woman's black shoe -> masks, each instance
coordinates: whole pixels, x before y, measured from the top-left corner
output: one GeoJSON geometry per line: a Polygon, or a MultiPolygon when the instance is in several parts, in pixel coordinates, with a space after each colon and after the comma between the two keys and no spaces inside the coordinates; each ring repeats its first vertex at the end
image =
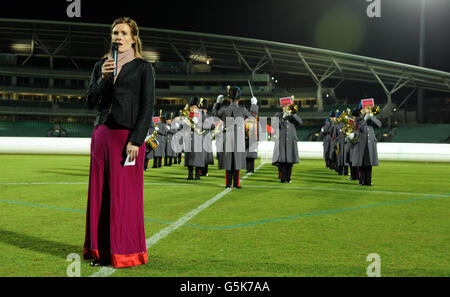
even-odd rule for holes
{"type": "Polygon", "coordinates": [[[95,267],[103,266],[107,266],[110,264],[101,261],[99,260],[95,260],[91,262],[90,265],[90,266],[95,267]]]}

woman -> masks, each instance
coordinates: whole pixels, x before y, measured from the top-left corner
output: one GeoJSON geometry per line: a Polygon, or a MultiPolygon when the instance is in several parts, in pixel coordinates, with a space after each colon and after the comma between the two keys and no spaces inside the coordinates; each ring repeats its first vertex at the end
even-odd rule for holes
{"type": "Polygon", "coordinates": [[[86,104],[91,109],[97,107],[98,111],[91,140],[91,154],[85,241],[83,252],[84,259],[94,259],[91,265],[96,266],[112,264],[116,268],[140,265],[148,262],[145,238],[143,203],[143,170],[145,151],[144,140],[149,130],[154,100],[155,86],[154,70],[151,64],[142,59],[142,46],[137,25],[131,18],[119,18],[111,25],[111,41],[118,44],[117,73],[114,77],[115,62],[111,57],[111,52],[105,55],[103,59],[95,64],[86,96],[86,104]]]}
{"type": "Polygon", "coordinates": [[[302,119],[297,114],[289,112],[288,106],[284,106],[282,112],[275,113],[275,117],[278,118],[279,124],[279,134],[276,140],[273,152],[272,165],[279,167],[279,175],[281,183],[292,183],[291,178],[293,163],[299,163],[299,156],[297,142],[296,127],[302,125],[302,119]]]}

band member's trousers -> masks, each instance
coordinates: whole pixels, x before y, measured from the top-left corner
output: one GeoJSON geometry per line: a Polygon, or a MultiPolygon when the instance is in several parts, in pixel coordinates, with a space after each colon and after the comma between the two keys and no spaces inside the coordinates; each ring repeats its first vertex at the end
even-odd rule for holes
{"type": "Polygon", "coordinates": [[[172,164],[172,158],[174,157],[165,156],[164,161],[164,166],[171,166],[172,164]]]}
{"type": "Polygon", "coordinates": [[[207,176],[208,172],[208,164],[204,164],[206,165],[202,168],[201,172],[201,176],[207,176]]]}
{"type": "Polygon", "coordinates": [[[359,179],[358,168],[359,167],[352,166],[350,162],[351,179],[354,180],[355,180],[359,179]]]}
{"type": "MultiPolygon", "coordinates": [[[[194,166],[188,166],[188,179],[193,179],[194,177],[194,166]]],[[[195,179],[200,179],[200,172],[202,168],[200,167],[195,167],[195,179]]]]}
{"type": "Polygon", "coordinates": [[[279,166],[279,172],[281,180],[281,182],[287,182],[291,181],[291,177],[293,165],[292,163],[280,163],[279,166]]]}
{"type": "Polygon", "coordinates": [[[367,166],[363,166],[359,167],[359,183],[363,185],[371,185],[372,181],[372,166],[368,165],[367,166]]]}
{"type": "Polygon", "coordinates": [[[160,168],[162,165],[162,157],[154,157],[154,161],[152,169],[153,168],[160,168]]]}
{"type": "Polygon", "coordinates": [[[255,168],[254,170],[255,159],[253,158],[246,158],[247,172],[254,172],[255,168]]]}
{"type": "MultiPolygon", "coordinates": [[[[233,183],[233,187],[240,187],[240,170],[234,169],[232,170],[226,170],[226,187],[231,187],[233,183]]],[[[234,158],[234,156],[232,156],[232,161],[231,168],[236,168],[234,158]]]]}
{"type": "Polygon", "coordinates": [[[362,163],[362,166],[359,167],[359,184],[366,185],[371,185],[372,183],[372,166],[370,162],[370,157],[368,147],[367,145],[364,152],[362,163]]]}

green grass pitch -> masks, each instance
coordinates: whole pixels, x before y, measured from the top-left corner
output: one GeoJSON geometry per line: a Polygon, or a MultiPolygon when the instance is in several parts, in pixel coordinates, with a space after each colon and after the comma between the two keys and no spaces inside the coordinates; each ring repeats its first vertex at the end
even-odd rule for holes
{"type": "MultiPolygon", "coordinates": [[[[365,276],[368,265],[367,256],[372,253],[380,254],[381,276],[450,276],[450,202],[450,163],[381,162],[380,166],[373,169],[373,187],[362,187],[326,168],[323,160],[303,160],[293,167],[293,184],[279,184],[277,177],[277,169],[269,163],[262,164],[256,172],[242,181],[242,189],[230,191],[184,224],[154,244],[149,250],[149,264],[141,266],[116,270],[111,276],[309,276],[365,276]]],[[[0,155],[0,276],[66,276],[67,256],[73,252],[81,256],[84,237],[89,167],[89,156],[11,155],[0,155]]],[[[145,173],[144,199],[147,239],[225,190],[224,172],[217,169],[217,165],[210,166],[209,175],[200,181],[185,181],[187,170],[183,165],[151,169],[145,173]]],[[[101,269],[81,260],[81,276],[90,276],[101,269]]]]}

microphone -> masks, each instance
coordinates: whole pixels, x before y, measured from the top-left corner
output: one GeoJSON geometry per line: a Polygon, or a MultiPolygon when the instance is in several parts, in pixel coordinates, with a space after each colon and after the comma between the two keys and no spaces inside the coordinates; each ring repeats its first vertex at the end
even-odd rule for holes
{"type": "Polygon", "coordinates": [[[117,70],[118,52],[118,43],[114,42],[111,45],[111,51],[113,60],[114,58],[115,66],[113,76],[115,77],[117,74],[117,70]]]}

